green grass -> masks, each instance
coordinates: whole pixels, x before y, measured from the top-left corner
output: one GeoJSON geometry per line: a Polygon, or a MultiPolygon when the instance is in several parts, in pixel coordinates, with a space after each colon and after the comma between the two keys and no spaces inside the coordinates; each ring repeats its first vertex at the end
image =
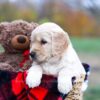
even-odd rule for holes
{"type": "Polygon", "coordinates": [[[100,38],[71,38],[72,43],[77,52],[86,53],[100,54],[100,38]]]}
{"type": "Polygon", "coordinates": [[[86,91],[84,96],[84,100],[100,100],[100,86],[95,86],[97,87],[91,87],[86,91]]]}

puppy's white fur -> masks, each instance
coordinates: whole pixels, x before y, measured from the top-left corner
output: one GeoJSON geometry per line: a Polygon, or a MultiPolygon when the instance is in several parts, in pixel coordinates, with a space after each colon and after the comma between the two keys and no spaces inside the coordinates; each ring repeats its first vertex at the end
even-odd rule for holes
{"type": "MultiPolygon", "coordinates": [[[[65,94],[69,92],[72,88],[72,80],[71,80],[73,76],[80,76],[81,74],[85,74],[85,71],[75,51],[73,48],[68,35],[63,29],[54,23],[46,23],[39,26],[32,32],[31,39],[31,45],[30,52],[35,50],[34,48],[38,45],[38,43],[34,43],[37,41],[33,38],[37,35],[41,36],[36,38],[45,38],[49,41],[48,46],[44,46],[43,48],[48,49],[44,51],[42,50],[45,53],[40,56],[39,54],[41,53],[38,53],[38,56],[39,60],[43,61],[42,63],[38,63],[38,61],[33,62],[32,67],[28,70],[28,74],[26,78],[26,85],[27,83],[30,88],[33,88],[37,86],[41,83],[42,74],[53,75],[58,78],[58,90],[63,93],[65,94]],[[52,43],[53,41],[56,42],[56,40],[53,40],[53,37],[60,33],[60,35],[64,34],[67,41],[67,45],[65,49],[62,53],[57,53],[58,51],[55,52],[53,48],[54,48],[52,43]],[[53,53],[55,54],[53,55],[49,55],[53,53]],[[46,56],[43,56],[44,55],[46,56]]],[[[35,51],[39,51],[39,49],[35,49],[37,50],[35,51]]],[[[59,42],[58,45],[60,45],[59,42]]],[[[40,49],[42,49],[41,47],[40,49]]]]}

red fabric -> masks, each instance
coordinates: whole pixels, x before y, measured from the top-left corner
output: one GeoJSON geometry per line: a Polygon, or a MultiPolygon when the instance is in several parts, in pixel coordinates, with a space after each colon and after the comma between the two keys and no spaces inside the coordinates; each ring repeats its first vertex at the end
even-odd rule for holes
{"type": "MultiPolygon", "coordinates": [[[[37,87],[33,89],[30,90],[30,92],[33,96],[34,93],[34,97],[38,100],[44,100],[45,97],[48,91],[48,90],[44,88],[39,86],[40,87],[37,87]]],[[[28,96],[29,100],[33,100],[33,99],[29,94],[28,96]]]]}
{"type": "Polygon", "coordinates": [[[48,91],[48,90],[40,86],[35,88],[29,89],[27,85],[25,83],[25,79],[27,74],[25,73],[27,72],[21,73],[23,72],[19,72],[16,78],[12,80],[11,85],[12,83],[12,90],[14,94],[15,96],[16,94],[17,100],[44,100],[45,97],[48,91]]]}
{"type": "Polygon", "coordinates": [[[28,60],[29,60],[29,50],[26,50],[23,54],[24,59],[20,62],[19,66],[22,67],[23,67],[25,62],[28,60]]]}
{"type": "Polygon", "coordinates": [[[24,79],[23,81],[23,76],[22,72],[19,72],[16,78],[11,81],[12,85],[12,90],[16,96],[17,95],[22,91],[22,90],[25,86],[24,79]]]}

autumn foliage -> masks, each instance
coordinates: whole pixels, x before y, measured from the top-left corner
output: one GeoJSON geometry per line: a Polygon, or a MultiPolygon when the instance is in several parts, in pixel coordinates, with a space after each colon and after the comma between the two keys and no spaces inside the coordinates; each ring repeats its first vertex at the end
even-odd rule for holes
{"type": "Polygon", "coordinates": [[[52,21],[57,23],[58,24],[71,35],[74,36],[100,36],[99,34],[100,30],[100,28],[96,21],[96,19],[87,12],[81,9],[74,10],[76,9],[71,8],[63,2],[58,2],[54,0],[55,1],[49,0],[45,0],[45,2],[40,6],[42,7],[38,9],[40,10],[37,10],[35,4],[26,6],[23,6],[19,7],[18,5],[11,3],[13,4],[9,3],[6,3],[0,4],[0,19],[1,23],[3,21],[11,21],[17,19],[23,19],[29,21],[35,21],[39,22],[52,21]]]}

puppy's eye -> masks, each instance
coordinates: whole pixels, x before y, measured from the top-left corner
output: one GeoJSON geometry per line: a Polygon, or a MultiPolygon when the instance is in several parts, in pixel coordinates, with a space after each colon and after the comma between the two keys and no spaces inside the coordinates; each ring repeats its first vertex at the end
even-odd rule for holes
{"type": "Polygon", "coordinates": [[[47,42],[47,41],[42,39],[41,42],[41,44],[46,44],[47,42]]]}

